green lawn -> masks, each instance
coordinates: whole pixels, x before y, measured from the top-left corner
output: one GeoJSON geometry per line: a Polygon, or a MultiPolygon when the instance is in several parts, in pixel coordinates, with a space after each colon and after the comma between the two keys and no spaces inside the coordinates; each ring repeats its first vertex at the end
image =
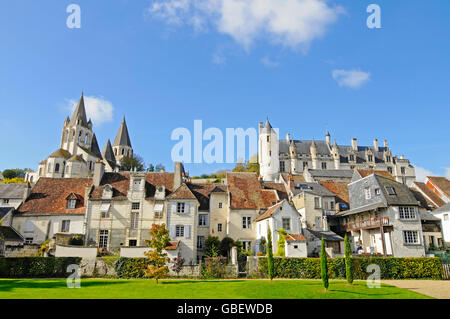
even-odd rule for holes
{"type": "Polygon", "coordinates": [[[380,288],[368,288],[364,281],[356,282],[352,285],[347,285],[345,281],[330,281],[329,291],[325,293],[320,280],[275,280],[271,282],[267,280],[228,280],[224,281],[214,280],[208,281],[186,280],[163,280],[157,285],[154,280],[81,279],[81,289],[68,289],[64,279],[0,279],[0,299],[57,299],[61,298],[74,299],[80,298],[87,299],[103,298],[108,299],[146,298],[155,299],[244,299],[310,299],[333,298],[356,299],[394,299],[403,298],[412,299],[429,297],[407,290],[385,285],[380,288]]]}

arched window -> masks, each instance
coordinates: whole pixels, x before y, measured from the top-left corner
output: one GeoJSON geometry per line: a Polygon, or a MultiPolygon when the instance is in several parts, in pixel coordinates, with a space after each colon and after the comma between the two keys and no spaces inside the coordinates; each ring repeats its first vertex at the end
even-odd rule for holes
{"type": "Polygon", "coordinates": [[[126,150],[122,149],[122,155],[124,155],[124,151],[126,150]]]}
{"type": "Polygon", "coordinates": [[[78,141],[81,142],[82,132],[81,130],[78,137],[78,141]]]}
{"type": "Polygon", "coordinates": [[[58,163],[56,163],[55,168],[55,172],[59,172],[60,166],[60,164],[58,163]]]}
{"type": "Polygon", "coordinates": [[[65,138],[66,136],[65,141],[68,142],[70,133],[69,132],[67,129],[66,133],[65,138]]]}
{"type": "Polygon", "coordinates": [[[117,156],[117,149],[113,150],[115,151],[115,156],[117,156]]]}
{"type": "Polygon", "coordinates": [[[86,134],[85,138],[85,142],[83,143],[88,144],[88,134],[86,134]]]}

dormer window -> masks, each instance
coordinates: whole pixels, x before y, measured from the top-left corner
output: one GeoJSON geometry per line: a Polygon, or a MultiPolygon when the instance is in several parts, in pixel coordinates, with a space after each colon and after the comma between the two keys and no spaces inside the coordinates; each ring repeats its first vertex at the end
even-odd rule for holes
{"type": "Polygon", "coordinates": [[[352,153],[349,157],[350,162],[351,161],[355,161],[355,157],[352,153]]]}
{"type": "Polygon", "coordinates": [[[103,190],[102,198],[105,199],[111,199],[113,194],[113,190],[111,186],[109,185],[105,185],[104,189],[103,190]]]}
{"type": "Polygon", "coordinates": [[[385,187],[388,194],[391,195],[396,195],[396,193],[395,188],[390,186],[387,186],[385,187]]]}
{"type": "Polygon", "coordinates": [[[373,155],[368,155],[368,160],[369,162],[373,162],[373,155]]]}
{"type": "Polygon", "coordinates": [[[76,205],[76,200],[74,199],[69,199],[67,202],[67,209],[75,209],[76,205]]]}

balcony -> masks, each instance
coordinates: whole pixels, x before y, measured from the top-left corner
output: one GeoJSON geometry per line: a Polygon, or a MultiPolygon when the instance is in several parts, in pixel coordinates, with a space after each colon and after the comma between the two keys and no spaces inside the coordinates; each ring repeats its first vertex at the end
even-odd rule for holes
{"type": "Polygon", "coordinates": [[[383,217],[381,218],[372,218],[369,220],[364,220],[355,222],[351,222],[343,225],[346,229],[347,232],[361,230],[359,229],[364,229],[379,228],[383,226],[392,226],[388,217],[383,217]]]}

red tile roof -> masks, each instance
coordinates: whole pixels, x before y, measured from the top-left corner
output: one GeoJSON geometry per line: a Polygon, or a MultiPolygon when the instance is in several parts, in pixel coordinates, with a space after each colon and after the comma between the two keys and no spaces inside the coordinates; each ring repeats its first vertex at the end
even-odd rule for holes
{"type": "Polygon", "coordinates": [[[85,191],[87,186],[92,186],[92,179],[88,178],[49,178],[41,177],[33,188],[30,195],[26,201],[18,208],[17,213],[22,214],[44,215],[51,214],[71,214],[69,215],[85,214],[86,208],[84,207],[85,197],[85,191]],[[73,192],[78,199],[76,209],[67,209],[67,199],[73,192]]]}
{"type": "Polygon", "coordinates": [[[361,176],[363,178],[368,176],[372,174],[374,174],[388,178],[395,181],[395,178],[386,170],[378,170],[370,169],[366,170],[362,169],[357,169],[357,171],[361,176]]]}
{"type": "Polygon", "coordinates": [[[426,200],[430,206],[437,207],[435,206],[440,207],[444,205],[445,203],[442,199],[429,188],[425,183],[419,182],[414,182],[414,184],[419,191],[424,195],[426,200]]]}
{"type": "Polygon", "coordinates": [[[306,237],[301,234],[287,234],[285,238],[286,241],[305,241],[307,240],[306,237]]]}
{"type": "Polygon", "coordinates": [[[165,186],[166,192],[166,196],[170,194],[170,193],[174,191],[174,173],[158,172],[151,172],[146,174],[146,197],[149,198],[153,198],[155,194],[156,190],[156,186],[161,185],[165,186]]]}
{"type": "Polygon", "coordinates": [[[428,180],[436,187],[438,188],[443,192],[449,197],[450,197],[450,181],[445,177],[439,177],[427,176],[428,180]]]}
{"type": "Polygon", "coordinates": [[[166,197],[169,199],[197,199],[196,197],[189,188],[186,184],[183,184],[172,193],[168,196],[166,197]]]}
{"type": "Polygon", "coordinates": [[[338,199],[338,202],[344,202],[348,204],[349,206],[349,199],[348,184],[347,182],[335,181],[319,181],[319,183],[330,191],[335,194],[338,199]]]}
{"type": "Polygon", "coordinates": [[[209,209],[209,202],[211,193],[225,193],[226,195],[227,190],[225,184],[211,183],[212,184],[204,183],[187,183],[188,187],[198,200],[200,204],[199,210],[205,211],[209,209]]]}
{"type": "Polygon", "coordinates": [[[231,209],[253,209],[268,208],[277,202],[277,196],[274,190],[263,190],[256,174],[257,173],[235,173],[227,172],[227,181],[230,197],[231,195],[230,204],[231,209]]]}
{"type": "Polygon", "coordinates": [[[268,182],[264,182],[263,184],[265,189],[269,189],[274,190],[276,191],[278,196],[280,200],[287,199],[288,199],[288,195],[286,191],[285,184],[283,183],[268,182]]]}
{"type": "Polygon", "coordinates": [[[179,241],[170,241],[168,246],[165,247],[164,250],[176,250],[178,247],[179,241]]]}
{"type": "Polygon", "coordinates": [[[266,212],[257,217],[255,221],[257,222],[263,220],[272,216],[272,215],[277,209],[284,201],[284,200],[268,208],[266,212]]]}
{"type": "Polygon", "coordinates": [[[106,185],[111,185],[113,189],[113,199],[126,199],[128,192],[130,180],[130,173],[106,172],[103,176],[99,187],[94,187],[90,197],[94,200],[102,199],[104,189],[106,185]]]}

